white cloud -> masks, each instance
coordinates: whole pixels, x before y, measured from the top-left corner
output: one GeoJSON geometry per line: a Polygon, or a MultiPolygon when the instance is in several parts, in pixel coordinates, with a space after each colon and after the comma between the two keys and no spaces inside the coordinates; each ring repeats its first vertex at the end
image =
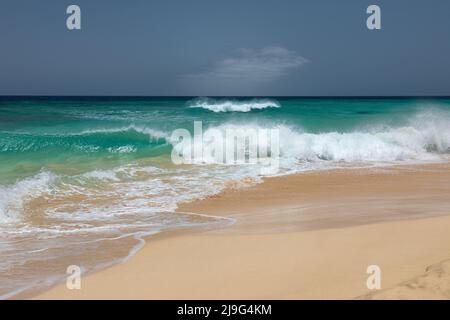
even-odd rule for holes
{"type": "Polygon", "coordinates": [[[275,81],[291,71],[304,65],[308,60],[292,51],[281,47],[271,46],[273,47],[266,47],[260,50],[248,49],[240,49],[235,56],[220,61],[215,64],[208,70],[202,73],[187,75],[183,76],[183,82],[193,88],[209,90],[216,88],[223,92],[230,91],[232,92],[238,89],[253,88],[275,81]]]}

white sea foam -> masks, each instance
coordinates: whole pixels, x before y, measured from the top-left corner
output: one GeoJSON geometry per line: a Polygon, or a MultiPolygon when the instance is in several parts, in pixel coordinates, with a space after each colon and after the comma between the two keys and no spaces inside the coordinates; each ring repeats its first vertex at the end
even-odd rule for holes
{"type": "Polygon", "coordinates": [[[137,151],[137,148],[134,146],[130,145],[126,145],[124,146],[117,147],[115,148],[111,148],[113,147],[108,148],[108,151],[111,153],[133,153],[137,151]]]}
{"type": "Polygon", "coordinates": [[[279,103],[275,101],[267,99],[256,99],[248,101],[219,100],[205,98],[203,99],[197,99],[189,103],[190,108],[201,108],[209,110],[213,112],[249,112],[252,110],[260,110],[268,108],[279,108],[281,107],[279,103]]]}
{"type": "Polygon", "coordinates": [[[404,127],[402,128],[392,129],[382,132],[361,132],[341,133],[335,132],[318,134],[300,133],[287,128],[281,128],[281,151],[282,157],[293,157],[302,161],[342,161],[351,162],[360,161],[377,162],[384,161],[389,162],[411,160],[428,160],[437,159],[439,155],[448,152],[449,140],[445,141],[441,136],[437,137],[426,132],[410,127],[404,127]]]}
{"type": "Polygon", "coordinates": [[[94,170],[81,175],[81,177],[89,179],[104,181],[106,180],[113,181],[118,181],[118,179],[116,176],[116,172],[112,170],[94,170]]]}
{"type": "MultiPolygon", "coordinates": [[[[178,203],[199,199],[218,192],[224,187],[227,180],[238,179],[245,174],[230,168],[217,168],[205,171],[201,168],[190,168],[164,169],[151,166],[141,166],[131,164],[110,169],[96,170],[73,176],[58,176],[49,172],[42,172],[32,177],[21,180],[13,185],[0,187],[0,223],[20,220],[26,217],[24,208],[28,201],[41,196],[45,197],[47,203],[43,215],[53,219],[69,222],[90,222],[99,220],[113,222],[116,217],[129,217],[141,215],[147,218],[164,212],[175,212],[178,203]]],[[[155,216],[155,223],[165,225],[164,216],[160,220],[155,216]]],[[[90,230],[91,226],[87,228],[78,227],[76,232],[90,230]]]]}
{"type": "MultiPolygon", "coordinates": [[[[301,128],[284,125],[275,126],[256,124],[236,124],[230,123],[208,128],[205,132],[205,136],[211,130],[219,130],[223,132],[228,129],[255,130],[278,128],[280,137],[280,154],[281,160],[292,160],[283,162],[287,164],[299,163],[330,162],[398,162],[412,160],[437,160],[450,153],[450,117],[444,113],[430,111],[417,114],[402,126],[390,128],[384,126],[380,128],[369,128],[347,132],[334,132],[312,133],[305,132],[301,128]]],[[[267,141],[258,141],[261,146],[267,145],[267,141]]]]}

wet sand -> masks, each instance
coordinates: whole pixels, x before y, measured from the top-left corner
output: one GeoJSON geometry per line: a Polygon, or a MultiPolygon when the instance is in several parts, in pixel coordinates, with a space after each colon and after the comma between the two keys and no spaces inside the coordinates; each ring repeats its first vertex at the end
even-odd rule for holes
{"type": "Polygon", "coordinates": [[[450,298],[450,215],[450,164],[438,164],[390,167],[370,169],[334,170],[265,179],[264,183],[243,189],[230,187],[227,191],[208,199],[182,205],[179,211],[230,217],[237,221],[231,226],[212,230],[180,231],[149,238],[146,245],[129,261],[82,278],[82,290],[68,290],[64,283],[34,297],[38,299],[287,299],[420,298],[450,298]],[[369,265],[378,265],[381,269],[381,290],[371,291],[366,286],[367,275],[366,270],[369,265]]]}

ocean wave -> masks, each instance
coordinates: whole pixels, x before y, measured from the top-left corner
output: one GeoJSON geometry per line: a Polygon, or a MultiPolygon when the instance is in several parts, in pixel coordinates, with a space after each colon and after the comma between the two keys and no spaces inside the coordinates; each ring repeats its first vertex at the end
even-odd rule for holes
{"type": "Polygon", "coordinates": [[[434,135],[430,135],[426,132],[420,131],[412,127],[403,127],[380,132],[360,132],[342,133],[334,132],[318,134],[300,133],[287,128],[282,128],[281,133],[280,144],[282,156],[290,156],[302,161],[345,161],[349,162],[360,161],[380,161],[429,160],[436,159],[437,155],[447,153],[450,141],[434,135]]]}
{"type": "Polygon", "coordinates": [[[279,103],[273,100],[265,99],[255,99],[247,101],[227,100],[219,100],[207,98],[201,98],[193,101],[189,103],[189,108],[200,108],[208,110],[214,112],[249,112],[253,110],[260,110],[268,108],[279,108],[281,107],[279,103]]]}
{"type": "Polygon", "coordinates": [[[147,147],[156,145],[167,144],[168,134],[162,131],[149,128],[131,125],[126,127],[86,130],[79,132],[55,133],[41,133],[37,134],[30,132],[0,132],[0,151],[5,152],[21,152],[38,151],[47,148],[52,148],[57,147],[65,149],[72,149],[83,152],[97,152],[103,150],[112,153],[133,153],[137,151],[138,147],[147,147]]]}
{"type": "MultiPolygon", "coordinates": [[[[428,111],[419,113],[409,119],[406,125],[397,127],[389,127],[385,126],[361,129],[348,132],[336,132],[308,133],[298,127],[294,127],[282,124],[275,126],[256,124],[237,124],[229,123],[210,127],[205,130],[205,136],[213,130],[219,130],[222,134],[225,138],[225,132],[230,129],[246,131],[251,130],[276,129],[279,135],[280,159],[293,160],[297,162],[308,162],[340,161],[349,162],[392,162],[412,160],[436,160],[450,153],[450,114],[437,111],[428,111]]],[[[266,140],[258,141],[258,148],[268,145],[266,140]]],[[[214,159],[213,155],[205,155],[209,159],[214,159]]],[[[207,150],[215,150],[210,145],[207,150]]],[[[224,144],[220,140],[218,144],[224,144]]],[[[212,141],[207,143],[216,143],[212,141]]]]}
{"type": "Polygon", "coordinates": [[[135,132],[143,134],[149,137],[149,138],[166,140],[169,136],[168,133],[159,130],[146,127],[142,126],[130,125],[122,127],[114,128],[96,129],[88,130],[84,130],[78,133],[68,133],[67,136],[86,136],[100,134],[113,134],[118,133],[135,132]]]}

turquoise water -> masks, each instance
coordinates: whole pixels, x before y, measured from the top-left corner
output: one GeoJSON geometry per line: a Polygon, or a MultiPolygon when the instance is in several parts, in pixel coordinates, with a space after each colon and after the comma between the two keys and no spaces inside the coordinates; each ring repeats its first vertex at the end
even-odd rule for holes
{"type": "MultiPolygon", "coordinates": [[[[229,100],[161,99],[86,99],[77,100],[63,99],[13,100],[0,100],[0,183],[9,183],[37,173],[44,168],[52,167],[53,171],[65,173],[80,173],[99,168],[112,167],[139,159],[169,155],[172,147],[166,141],[171,132],[178,127],[192,130],[194,120],[201,120],[206,128],[225,124],[242,125],[254,124],[255,126],[267,128],[281,126],[305,133],[317,134],[331,132],[345,133],[354,132],[367,132],[378,127],[392,128],[409,127],[415,117],[431,117],[424,113],[435,111],[435,117],[440,118],[439,111],[447,112],[450,108],[450,101],[446,99],[427,101],[405,99],[258,99],[267,105],[279,104],[279,108],[254,109],[250,112],[213,112],[205,107],[189,108],[193,106],[200,105],[219,106],[229,100]]],[[[239,103],[256,103],[257,99],[234,99],[236,111],[240,110],[239,103]]]]}
{"type": "Polygon", "coordinates": [[[174,212],[180,202],[206,197],[242,181],[258,183],[261,175],[259,168],[246,165],[230,165],[205,161],[197,164],[176,166],[170,159],[174,143],[171,135],[174,130],[182,128],[193,131],[194,121],[202,121],[203,131],[236,128],[260,130],[275,129],[279,135],[280,160],[278,174],[342,167],[356,167],[446,160],[450,150],[450,99],[316,99],[280,98],[0,98],[0,271],[9,276],[0,282],[0,296],[51,283],[51,279],[63,278],[68,259],[89,271],[127,256],[140,245],[142,236],[176,228],[223,224],[223,220],[174,212]],[[111,252],[111,245],[117,242],[116,249],[111,252]]]}

